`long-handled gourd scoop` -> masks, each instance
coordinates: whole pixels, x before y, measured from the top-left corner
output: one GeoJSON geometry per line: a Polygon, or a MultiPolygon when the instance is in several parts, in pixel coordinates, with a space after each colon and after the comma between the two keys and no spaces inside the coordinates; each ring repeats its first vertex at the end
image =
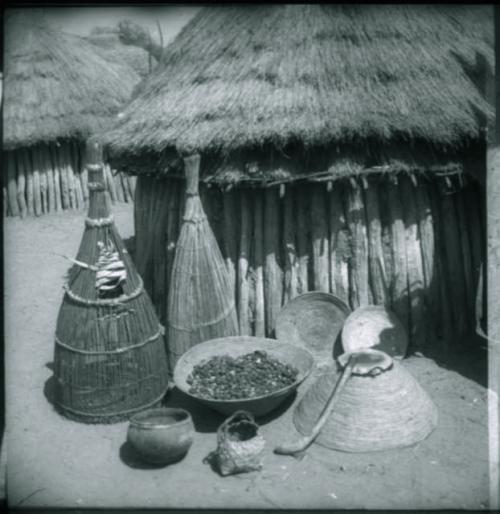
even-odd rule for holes
{"type": "Polygon", "coordinates": [[[295,441],[278,446],[274,450],[275,453],[283,455],[291,455],[302,458],[306,449],[315,439],[321,431],[326,421],[329,417],[334,407],[339,396],[351,374],[366,376],[370,375],[375,376],[385,371],[391,367],[393,362],[391,357],[385,353],[377,350],[367,349],[362,351],[342,354],[337,360],[339,364],[343,369],[342,373],[337,381],[329,398],[321,414],[309,435],[300,438],[295,441]]]}

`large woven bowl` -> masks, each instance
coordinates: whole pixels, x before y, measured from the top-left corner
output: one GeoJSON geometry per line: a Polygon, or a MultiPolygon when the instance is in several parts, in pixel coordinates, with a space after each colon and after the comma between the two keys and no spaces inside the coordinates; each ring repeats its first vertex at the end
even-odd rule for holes
{"type": "Polygon", "coordinates": [[[317,362],[332,361],[334,354],[334,347],[345,320],[351,312],[350,308],[341,300],[334,295],[322,292],[309,292],[296,297],[286,304],[278,315],[275,329],[277,340],[306,348],[313,354],[317,362]]]}
{"type": "Polygon", "coordinates": [[[358,308],[348,316],[342,329],[342,345],[345,352],[354,352],[370,348],[382,351],[395,358],[401,359],[405,357],[408,346],[408,337],[405,329],[402,323],[392,311],[383,306],[377,305],[371,305],[358,308]]]}
{"type": "MultiPolygon", "coordinates": [[[[426,438],[436,427],[438,419],[437,410],[432,400],[409,371],[398,361],[393,361],[392,368],[376,376],[360,376],[352,375],[339,395],[337,404],[315,441],[319,445],[332,449],[350,452],[370,452],[410,446],[426,438]]],[[[319,377],[302,398],[294,411],[293,420],[298,431],[304,435],[309,433],[322,412],[340,374],[332,364],[330,371],[319,377]]]]}
{"type": "Polygon", "coordinates": [[[309,374],[314,364],[313,356],[307,350],[271,339],[253,337],[249,336],[235,336],[210,340],[199,344],[193,347],[180,357],[174,369],[174,383],[180,390],[189,396],[225,415],[229,415],[239,410],[245,410],[257,417],[262,416],[270,412],[280,405],[298,386],[309,374]],[[267,352],[269,356],[275,358],[283,363],[292,365],[299,370],[299,375],[293,384],[269,394],[248,399],[226,400],[210,400],[190,393],[187,379],[194,366],[215,356],[229,355],[233,357],[241,356],[257,350],[262,350],[267,352]]]}

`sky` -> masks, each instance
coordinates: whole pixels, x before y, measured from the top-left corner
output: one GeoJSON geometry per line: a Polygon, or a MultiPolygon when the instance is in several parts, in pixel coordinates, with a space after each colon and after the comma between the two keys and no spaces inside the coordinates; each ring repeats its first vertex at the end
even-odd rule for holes
{"type": "Polygon", "coordinates": [[[128,19],[137,23],[145,28],[149,28],[153,37],[158,40],[157,22],[159,20],[163,35],[164,44],[170,42],[186,23],[197,13],[201,6],[189,5],[170,5],[160,6],[156,5],[146,6],[134,6],[130,4],[124,4],[123,6],[85,7],[74,6],[70,7],[51,7],[47,6],[42,9],[37,9],[43,12],[49,23],[68,32],[83,36],[88,35],[92,28],[98,26],[114,26],[121,20],[128,19]]]}

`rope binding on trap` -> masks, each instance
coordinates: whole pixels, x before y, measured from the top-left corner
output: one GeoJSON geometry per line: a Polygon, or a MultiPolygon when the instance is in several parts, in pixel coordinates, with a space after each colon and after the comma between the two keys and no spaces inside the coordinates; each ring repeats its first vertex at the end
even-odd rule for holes
{"type": "Polygon", "coordinates": [[[109,226],[113,224],[114,223],[114,219],[113,215],[108,216],[110,217],[102,218],[88,218],[88,216],[85,220],[85,225],[90,228],[99,227],[109,226]]]}
{"type": "Polygon", "coordinates": [[[77,348],[71,346],[63,342],[55,335],[55,343],[60,346],[70,351],[81,354],[88,355],[106,355],[121,354],[144,346],[148,344],[157,340],[163,333],[160,326],[156,333],[140,342],[126,347],[119,348],[112,350],[84,350],[77,348]]]}

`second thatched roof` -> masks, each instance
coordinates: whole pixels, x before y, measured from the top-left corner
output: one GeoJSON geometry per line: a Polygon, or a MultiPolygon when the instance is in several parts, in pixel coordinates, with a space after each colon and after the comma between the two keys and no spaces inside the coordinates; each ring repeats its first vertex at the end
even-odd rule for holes
{"type": "Polygon", "coordinates": [[[429,142],[436,147],[453,147],[478,137],[485,118],[492,116],[492,109],[465,68],[474,69],[479,55],[493,65],[493,30],[489,6],[409,5],[327,5],[248,5],[209,7],[201,10],[165,51],[164,60],[144,83],[139,94],[125,110],[118,125],[106,136],[112,153],[134,157],[142,153],[159,152],[172,148],[178,152],[230,150],[268,145],[281,147],[294,140],[308,147],[332,143],[352,145],[366,140],[383,142],[416,140],[429,142]]]}
{"type": "Polygon", "coordinates": [[[130,99],[133,88],[141,78],[130,67],[121,63],[113,63],[99,55],[91,44],[80,37],[63,33],[53,29],[46,22],[27,10],[13,12],[6,17],[5,26],[3,132],[4,148],[13,149],[58,139],[73,138],[84,138],[108,128],[125,103],[130,99]]]}
{"type": "MultiPolygon", "coordinates": [[[[150,70],[149,59],[148,53],[144,49],[131,45],[126,45],[121,42],[118,35],[118,30],[113,27],[103,27],[100,31],[96,30],[84,39],[97,47],[98,51],[105,59],[109,60],[113,63],[122,63],[129,66],[142,78],[149,74],[150,70]]],[[[153,59],[151,69],[156,62],[153,59]]]]}

